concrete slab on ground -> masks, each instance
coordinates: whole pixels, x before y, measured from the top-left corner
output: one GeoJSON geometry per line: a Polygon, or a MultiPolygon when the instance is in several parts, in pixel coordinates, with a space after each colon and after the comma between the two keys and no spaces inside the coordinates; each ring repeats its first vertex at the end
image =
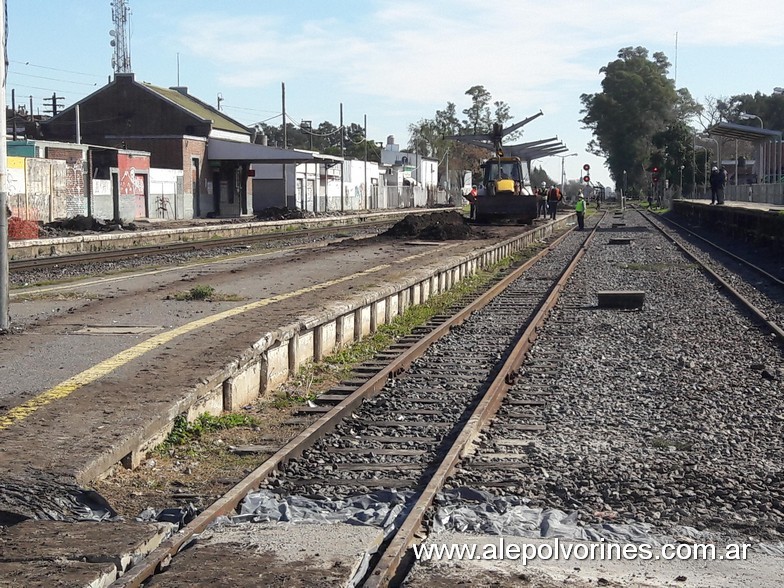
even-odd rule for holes
{"type": "Polygon", "coordinates": [[[263,586],[269,588],[300,586],[331,588],[351,585],[350,581],[368,565],[367,552],[376,550],[383,540],[382,529],[341,524],[259,524],[249,523],[214,528],[204,532],[190,548],[180,553],[165,572],[154,577],[147,586],[161,588],[182,588],[198,585],[208,586],[217,585],[239,588],[263,586]]]}
{"type": "Polygon", "coordinates": [[[55,521],[31,521],[22,522],[6,529],[0,535],[0,586],[50,587],[55,586],[81,586],[100,587],[107,586],[132,565],[148,554],[173,532],[173,526],[166,524],[150,524],[134,522],[91,522],[71,523],[55,521]]]}

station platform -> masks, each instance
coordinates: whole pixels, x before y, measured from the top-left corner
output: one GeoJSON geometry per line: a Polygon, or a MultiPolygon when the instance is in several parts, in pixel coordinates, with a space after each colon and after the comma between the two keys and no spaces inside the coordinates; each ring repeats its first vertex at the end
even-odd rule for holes
{"type": "Polygon", "coordinates": [[[728,201],[721,205],[711,205],[710,200],[698,199],[677,199],[672,202],[671,212],[676,216],[695,226],[699,226],[730,239],[757,247],[764,247],[784,251],[784,206],[775,206],[763,203],[728,201]]]}
{"type": "Polygon", "coordinates": [[[58,491],[89,485],[117,466],[136,467],[150,449],[165,439],[177,417],[236,410],[270,393],[308,361],[318,361],[343,345],[359,340],[407,309],[445,291],[474,272],[573,223],[573,215],[534,228],[504,227],[468,239],[428,242],[398,238],[379,240],[369,247],[353,240],[331,245],[297,245],[215,261],[195,261],[173,266],[12,291],[12,333],[0,338],[0,513],[32,519],[49,509],[60,510],[58,491]],[[216,295],[206,300],[181,299],[179,295],[201,285],[214,288],[216,295]]]}
{"type": "MultiPolygon", "coordinates": [[[[784,211],[784,205],[780,205],[755,202],[749,202],[729,200],[725,200],[722,206],[759,211],[778,212],[784,211]]],[[[689,198],[679,200],[679,201],[697,204],[707,205],[711,205],[711,201],[710,198],[689,198]]]]}

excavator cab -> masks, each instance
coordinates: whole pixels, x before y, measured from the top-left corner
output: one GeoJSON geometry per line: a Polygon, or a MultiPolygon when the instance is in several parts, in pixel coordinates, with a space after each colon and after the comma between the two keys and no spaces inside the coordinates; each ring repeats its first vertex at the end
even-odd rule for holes
{"type": "Polygon", "coordinates": [[[488,194],[521,194],[526,189],[522,163],[519,158],[513,157],[501,157],[487,160],[482,166],[484,171],[483,183],[488,194]]]}
{"type": "Polygon", "coordinates": [[[487,160],[482,164],[483,174],[482,185],[484,189],[482,195],[476,198],[475,212],[476,220],[481,222],[504,221],[522,222],[530,224],[536,216],[536,199],[530,188],[526,171],[521,160],[517,157],[509,157],[499,156],[487,160]]]}

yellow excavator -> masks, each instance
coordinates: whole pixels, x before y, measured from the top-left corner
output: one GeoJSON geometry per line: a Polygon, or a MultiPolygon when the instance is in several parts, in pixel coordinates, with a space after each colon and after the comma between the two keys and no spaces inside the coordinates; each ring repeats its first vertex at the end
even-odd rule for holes
{"type": "Polygon", "coordinates": [[[471,203],[471,218],[477,222],[517,222],[523,224],[532,224],[537,215],[537,197],[530,186],[530,160],[536,157],[562,152],[568,149],[555,138],[507,147],[502,146],[503,138],[544,113],[540,112],[507,128],[495,122],[491,133],[472,135],[453,135],[445,138],[464,142],[490,150],[495,154],[480,164],[483,172],[481,180],[476,184],[476,190],[464,191],[463,197],[471,203]]]}

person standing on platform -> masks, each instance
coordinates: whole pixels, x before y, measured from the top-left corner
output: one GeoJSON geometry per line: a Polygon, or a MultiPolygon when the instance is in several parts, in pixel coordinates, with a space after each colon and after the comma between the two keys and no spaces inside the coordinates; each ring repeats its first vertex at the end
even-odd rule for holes
{"type": "Polygon", "coordinates": [[[584,230],[585,221],[586,203],[584,196],[581,193],[578,198],[577,202],[575,206],[575,211],[577,216],[578,228],[580,231],[584,230]]]}
{"type": "Polygon", "coordinates": [[[547,205],[547,195],[548,191],[546,186],[546,182],[542,182],[541,187],[537,189],[537,206],[538,204],[537,216],[540,217],[546,218],[548,214],[547,205]]]}
{"type": "Polygon", "coordinates": [[[716,204],[723,204],[723,189],[726,182],[724,173],[719,170],[717,166],[713,166],[712,169],[709,180],[711,189],[711,205],[716,204]]]}
{"type": "Polygon", "coordinates": [[[547,197],[547,201],[549,217],[552,221],[556,219],[557,206],[560,199],[560,190],[554,185],[552,185],[548,193],[547,197]]]}

